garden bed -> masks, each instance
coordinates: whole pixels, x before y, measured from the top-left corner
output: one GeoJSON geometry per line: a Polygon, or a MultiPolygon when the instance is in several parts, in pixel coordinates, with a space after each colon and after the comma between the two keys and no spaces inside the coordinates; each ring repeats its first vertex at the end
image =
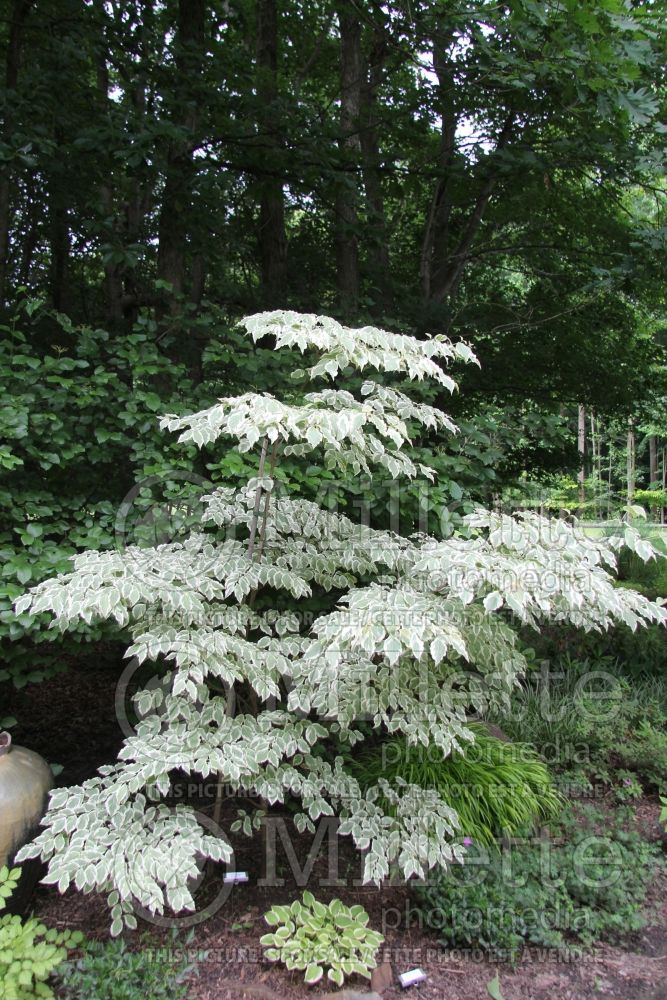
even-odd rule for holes
{"type": "MultiPolygon", "coordinates": [[[[420,926],[414,894],[401,882],[378,889],[360,885],[361,860],[348,838],[339,839],[337,870],[344,885],[326,887],[330,860],[326,838],[308,875],[308,886],[325,902],[336,896],[349,905],[360,902],[370,915],[370,926],[385,930],[386,941],[380,956],[390,962],[393,981],[381,993],[388,1000],[404,995],[396,980],[397,974],[418,966],[428,974],[426,982],[406,992],[416,1000],[466,1000],[488,997],[487,984],[498,973],[504,1000],[582,1000],[603,996],[643,1000],[667,998],[667,880],[663,872],[656,875],[648,894],[649,921],[643,930],[628,935],[621,944],[598,944],[587,950],[575,949],[568,955],[549,948],[526,948],[514,967],[499,955],[487,956],[478,948],[442,948],[436,933],[420,926]]],[[[267,930],[262,916],[273,904],[298,899],[306,885],[297,883],[279,837],[275,869],[284,886],[257,886],[262,873],[264,844],[260,835],[250,840],[240,835],[233,837],[236,869],[249,872],[250,883],[234,887],[218,910],[191,931],[173,938],[170,931],[140,920],[138,933],[127,935],[128,947],[148,950],[152,960],[164,968],[179,964],[185,948],[197,971],[188,978],[188,996],[194,1000],[220,1000],[241,996],[290,1000],[321,995],[329,986],[306,987],[301,973],[286,971],[283,966],[266,961],[259,940],[267,930]]],[[[73,663],[68,671],[12,694],[11,710],[22,723],[15,728],[17,742],[30,746],[64,767],[57,784],[79,782],[92,774],[98,765],[114,758],[121,740],[113,705],[119,666],[101,656],[96,667],[73,663]]],[[[48,926],[83,931],[88,939],[107,941],[109,933],[108,909],[102,897],[69,891],[63,896],[49,887],[39,886],[35,895],[35,912],[48,926]]],[[[631,805],[644,839],[665,844],[657,797],[646,796],[631,805]]],[[[305,866],[313,836],[295,832],[288,813],[275,813],[272,820],[283,823],[301,867],[305,866]]],[[[204,903],[221,888],[220,877],[214,874],[201,890],[204,903]]],[[[220,824],[228,830],[238,803],[227,802],[220,824]]],[[[212,812],[212,800],[205,787],[197,805],[205,814],[212,812]]],[[[349,989],[368,990],[365,980],[353,978],[346,984],[349,989]]],[[[611,812],[615,804],[611,794],[595,806],[611,812]]]]}
{"type": "MultiPolygon", "coordinates": [[[[574,949],[571,956],[549,948],[526,948],[516,966],[484,956],[480,949],[442,948],[436,934],[419,927],[414,899],[405,886],[390,886],[380,890],[352,885],[359,872],[358,857],[347,840],[340,840],[340,870],[351,869],[345,885],[334,888],[318,887],[327,877],[328,857],[321,851],[308,883],[323,902],[336,896],[348,904],[362,903],[374,928],[397,923],[399,927],[386,926],[386,942],[378,956],[390,962],[394,980],[381,994],[387,1000],[406,995],[418,1000],[471,1000],[488,996],[486,985],[498,973],[504,1000],[586,1000],[603,996],[640,1000],[663,1000],[667,995],[667,877],[659,873],[649,891],[648,908],[652,913],[646,928],[617,945],[599,944],[588,950],[574,949]],[[428,981],[405,992],[399,988],[396,975],[418,966],[427,973],[428,981]],[[406,913],[413,919],[406,928],[406,913]]],[[[295,1000],[322,995],[328,986],[306,987],[302,975],[265,960],[259,940],[267,929],[262,916],[275,902],[292,902],[302,891],[286,869],[284,887],[235,886],[224,906],[208,920],[196,927],[188,944],[184,933],[175,941],[169,932],[141,922],[136,939],[128,938],[129,945],[149,949],[152,960],[165,967],[178,964],[187,948],[188,959],[196,963],[197,973],[189,979],[188,997],[194,1000],[224,1000],[246,996],[278,1000],[295,1000]]],[[[62,897],[46,887],[37,889],[36,912],[48,925],[83,930],[88,937],[103,940],[108,936],[108,912],[103,899],[70,891],[62,897]]],[[[639,804],[646,834],[659,839],[658,803],[647,799],[639,804]]],[[[261,840],[241,844],[237,859],[252,873],[261,862],[261,840]]],[[[298,857],[304,859],[311,840],[293,835],[298,857]]],[[[363,980],[356,978],[347,983],[348,989],[368,990],[363,980]]],[[[278,872],[287,859],[279,856],[278,872]]]]}

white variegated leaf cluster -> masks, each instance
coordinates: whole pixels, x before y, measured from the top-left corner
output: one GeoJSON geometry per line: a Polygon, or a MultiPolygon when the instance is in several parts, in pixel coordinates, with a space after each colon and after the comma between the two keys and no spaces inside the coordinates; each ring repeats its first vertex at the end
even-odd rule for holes
{"type": "Polygon", "coordinates": [[[321,446],[326,467],[354,473],[370,472],[373,465],[383,467],[394,477],[401,475],[413,478],[420,472],[431,479],[434,471],[422,464],[416,465],[401,449],[410,442],[407,419],[428,427],[456,432],[456,425],[443,413],[427,405],[415,403],[402,393],[367,382],[361,387],[366,399],[359,401],[348,391],[331,389],[318,393],[308,393],[300,405],[288,405],[266,394],[249,393],[221,400],[217,405],[184,417],[164,417],[160,426],[172,431],[180,431],[179,442],[191,441],[200,446],[210,444],[223,434],[236,438],[240,452],[250,451],[262,439],[284,442],[284,454],[302,456],[321,446]]]}
{"type": "Polygon", "coordinates": [[[242,325],[256,342],[269,335],[275,338],[276,348],[295,347],[304,352],[314,349],[319,356],[317,362],[307,370],[311,377],[327,375],[334,378],[347,367],[362,370],[371,367],[378,371],[402,373],[412,380],[432,378],[451,390],[457,385],[437,363],[437,359],[447,362],[457,359],[477,363],[474,353],[469,346],[461,342],[453,344],[443,336],[420,340],[410,336],[393,334],[373,327],[349,329],[330,317],[279,310],[256,314],[243,320],[242,325]]]}
{"type": "MultiPolygon", "coordinates": [[[[386,732],[402,732],[410,744],[436,745],[447,754],[474,738],[467,721],[471,711],[484,713],[504,704],[527,665],[516,642],[515,624],[565,621],[589,630],[666,621],[666,609],[636,593],[615,587],[611,575],[619,549],[627,544],[644,560],[656,554],[630,525],[617,538],[587,539],[575,525],[526,513],[515,518],[480,510],[466,517],[464,533],[447,541],[377,530],[302,499],[282,495],[266,469],[243,489],[220,488],[206,498],[201,530],[182,542],[115,552],[90,552],[74,557],[72,571],[42,583],[16,602],[17,613],[52,612],[54,628],[111,618],[133,635],[127,656],[155,664],[165,683],[138,691],[136,702],[141,721],[122,747],[118,762],[81,786],[54,792],[41,834],[18,856],[48,860],[50,882],[108,894],[114,933],[135,923],[134,911],[190,910],[195,904],[190,889],[203,858],[228,861],[231,850],[225,838],[209,834],[186,804],[173,809],[164,803],[175,770],[258,795],[270,806],[292,797],[302,801],[295,826],[311,832],[320,817],[338,815],[341,829],[365,853],[366,880],[381,882],[395,863],[407,878],[462,858],[456,813],[434,793],[402,783],[382,782],[365,792],[345,770],[343,759],[325,760],[318,746],[333,738],[351,746],[362,738],[357,724],[363,719],[386,732]],[[300,601],[326,591],[344,594],[333,608],[305,624],[300,601]],[[260,709],[247,705],[250,691],[260,709]]],[[[378,465],[394,474],[430,473],[405,455],[413,424],[438,432],[456,432],[449,418],[389,385],[366,381],[358,399],[346,389],[328,388],[287,404],[257,393],[226,400],[190,417],[164,417],[164,425],[203,446],[226,434],[244,450],[274,442],[298,456],[319,448],[328,463],[357,472],[378,465]]],[[[276,312],[249,317],[243,324],[255,340],[271,335],[279,346],[295,347],[314,357],[309,374],[334,377],[351,367],[436,380],[450,390],[455,386],[439,362],[475,360],[468,346],[441,339],[419,340],[370,328],[352,331],[325,317],[276,312]]],[[[251,835],[260,819],[242,814],[237,827],[251,835]]]]}

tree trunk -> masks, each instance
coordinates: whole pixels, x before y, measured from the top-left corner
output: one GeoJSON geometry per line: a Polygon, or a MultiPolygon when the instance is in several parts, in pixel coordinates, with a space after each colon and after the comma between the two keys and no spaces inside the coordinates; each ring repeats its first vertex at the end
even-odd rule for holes
{"type": "Polygon", "coordinates": [[[600,482],[601,478],[599,468],[599,444],[596,427],[595,413],[591,412],[590,417],[591,471],[591,477],[594,481],[593,495],[594,511],[594,515],[597,520],[600,512],[599,508],[600,482]]]}
{"type": "Polygon", "coordinates": [[[382,80],[383,64],[386,53],[386,37],[378,28],[367,63],[364,68],[360,101],[360,143],[362,159],[362,172],[367,210],[367,226],[370,269],[373,283],[380,294],[383,309],[389,305],[391,293],[390,261],[388,248],[389,244],[383,191],[379,169],[380,157],[377,122],[378,114],[377,91],[382,80]]]}
{"type": "Polygon", "coordinates": [[[454,90],[453,71],[448,56],[448,50],[453,41],[454,34],[444,32],[433,41],[433,65],[438,81],[438,100],[442,124],[440,137],[439,158],[440,175],[433,194],[423,238],[420,261],[420,281],[424,300],[430,300],[433,286],[443,281],[443,271],[447,268],[449,243],[449,225],[452,206],[451,193],[451,171],[454,159],[457,119],[454,103],[454,90]]]}
{"type": "Polygon", "coordinates": [[[585,478],[586,470],[585,466],[586,460],[586,413],[584,405],[579,405],[578,410],[578,439],[579,469],[577,477],[579,485],[579,502],[582,508],[585,502],[585,478]]]}
{"type": "MultiPolygon", "coordinates": [[[[179,111],[175,113],[174,120],[184,134],[182,138],[173,140],[169,150],[159,222],[158,243],[158,278],[169,283],[177,294],[184,291],[186,275],[186,247],[188,242],[193,183],[196,175],[196,166],[193,158],[194,134],[198,119],[196,94],[190,93],[186,95],[179,93],[178,101],[179,111]]],[[[205,42],[205,0],[179,0],[177,33],[175,43],[175,65],[174,90],[188,90],[200,74],[205,42]]]]}
{"type": "MultiPolygon", "coordinates": [[[[121,266],[113,261],[105,261],[104,266],[104,286],[107,309],[107,318],[110,326],[119,326],[123,319],[123,284],[121,266]]],[[[101,111],[101,119],[105,115],[109,89],[109,78],[107,60],[107,54],[103,46],[98,57],[97,78],[98,94],[101,111]]],[[[100,186],[99,193],[102,210],[106,219],[114,218],[114,202],[112,186],[107,182],[103,182],[100,186]]]]}
{"type": "MultiPolygon", "coordinates": [[[[258,235],[261,283],[261,297],[265,307],[272,308],[284,305],[286,300],[287,241],[285,227],[285,214],[283,180],[279,177],[265,177],[260,182],[259,231],[258,235]]],[[[278,19],[275,0],[256,0],[257,36],[256,60],[258,111],[258,129],[262,144],[268,147],[266,156],[272,159],[271,149],[277,149],[280,143],[276,104],[278,95],[277,57],[278,53],[278,19]]]]}
{"type": "MultiPolygon", "coordinates": [[[[13,93],[17,88],[23,38],[23,30],[27,16],[33,4],[31,0],[14,0],[9,16],[10,20],[8,43],[5,64],[5,116],[2,137],[10,149],[13,124],[12,113],[13,93]]],[[[0,174],[0,305],[5,301],[10,241],[11,197],[11,169],[6,163],[0,174]]]]}
{"type": "Polygon", "coordinates": [[[477,195],[455,244],[452,239],[452,171],[455,164],[458,116],[455,98],[456,91],[455,72],[449,53],[456,36],[441,23],[433,40],[433,67],[438,80],[439,108],[442,122],[439,155],[440,177],[436,185],[427,218],[420,258],[420,282],[424,301],[442,303],[453,299],[461,282],[471,249],[498,181],[498,176],[493,169],[494,155],[506,148],[511,137],[516,116],[509,111],[496,140],[495,149],[488,157],[486,178],[482,180],[477,195]]]}
{"type": "Polygon", "coordinates": [[[635,471],[636,467],[635,458],[635,434],[633,421],[630,417],[628,421],[627,444],[627,504],[629,508],[634,503],[635,489],[635,471]]]}
{"type": "MultiPolygon", "coordinates": [[[[48,195],[49,229],[50,258],[49,265],[49,288],[51,301],[55,309],[65,312],[68,310],[68,295],[70,240],[70,235],[67,203],[69,190],[67,182],[56,156],[53,169],[47,183],[48,195]]],[[[56,133],[56,144],[60,145],[63,136],[56,133]]]]}
{"type": "Polygon", "coordinates": [[[31,275],[39,240],[39,231],[40,215],[43,205],[38,184],[37,170],[31,170],[26,178],[25,187],[24,213],[25,217],[25,235],[22,241],[22,247],[21,262],[18,276],[19,284],[26,286],[31,283],[31,275]]]}
{"type": "Polygon", "coordinates": [[[612,514],[612,479],[613,457],[614,445],[613,440],[610,436],[609,443],[608,468],[608,490],[607,513],[607,518],[611,520],[612,514]]]}
{"type": "MultiPolygon", "coordinates": [[[[651,435],[648,442],[649,446],[649,483],[650,487],[655,487],[659,484],[658,461],[658,445],[657,438],[653,435],[651,435]]],[[[649,508],[649,515],[653,514],[653,508],[649,508]]],[[[654,516],[657,520],[658,513],[656,508],[654,516]]]]}
{"type": "Polygon", "coordinates": [[[653,486],[657,485],[659,480],[658,467],[658,446],[657,439],[654,435],[650,435],[648,443],[649,445],[649,461],[650,473],[649,477],[650,485],[653,486]]]}
{"type": "MultiPolygon", "coordinates": [[[[353,5],[343,0],[338,7],[341,48],[340,79],[341,106],[340,113],[341,146],[344,164],[356,164],[360,150],[359,130],[362,78],[361,27],[358,15],[353,5]]],[[[358,199],[356,173],[342,171],[336,189],[335,211],[336,215],[336,245],[337,287],[340,306],[344,313],[353,313],[357,308],[360,288],[358,244],[358,199]]]]}
{"type": "MultiPolygon", "coordinates": [[[[457,244],[450,254],[446,264],[438,265],[437,280],[435,271],[431,291],[431,300],[441,302],[453,299],[461,282],[471,249],[482,222],[487,207],[497,184],[498,177],[493,171],[493,153],[487,165],[488,174],[481,186],[476,200],[457,244]]],[[[507,147],[514,126],[514,114],[509,114],[497,139],[494,152],[498,153],[507,147]]]]}
{"type": "MultiPolygon", "coordinates": [[[[134,131],[140,135],[147,127],[147,96],[150,92],[153,57],[150,44],[155,32],[155,8],[153,0],[141,0],[139,7],[140,13],[140,28],[137,46],[137,60],[133,67],[129,83],[131,102],[134,118],[134,131]]],[[[127,177],[128,195],[125,207],[125,234],[128,244],[140,243],[145,238],[144,233],[145,220],[152,208],[154,200],[154,185],[148,176],[142,177],[141,169],[137,169],[127,177]]],[[[136,321],[141,300],[145,297],[142,293],[136,272],[128,268],[123,277],[123,313],[129,325],[136,321]]],[[[122,17],[122,10],[117,14],[122,17]]]]}

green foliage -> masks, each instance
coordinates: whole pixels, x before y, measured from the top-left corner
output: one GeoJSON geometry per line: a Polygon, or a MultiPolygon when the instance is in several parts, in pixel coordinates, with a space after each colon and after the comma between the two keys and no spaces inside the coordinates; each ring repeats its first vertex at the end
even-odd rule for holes
{"type": "Polygon", "coordinates": [[[610,493],[605,483],[601,483],[597,478],[588,477],[583,484],[585,499],[581,500],[581,484],[569,474],[546,478],[545,482],[536,481],[526,476],[517,484],[505,490],[503,494],[503,503],[542,509],[556,513],[563,511],[576,514],[581,519],[596,519],[601,509],[607,513],[611,504],[617,509],[620,500],[610,493]]]}
{"type": "Polygon", "coordinates": [[[621,738],[622,742],[616,749],[616,755],[622,765],[639,777],[641,781],[651,789],[657,788],[661,790],[667,789],[667,716],[663,716],[662,720],[657,724],[647,719],[641,719],[635,729],[629,728],[621,738]]]}
{"type": "Polygon", "coordinates": [[[375,751],[349,755],[350,767],[365,787],[371,786],[383,777],[391,781],[397,777],[421,787],[434,789],[457,813],[462,834],[480,843],[493,843],[499,835],[527,833],[540,821],[553,819],[560,811],[564,802],[554,789],[547,768],[533,749],[524,744],[506,742],[490,733],[485,724],[471,724],[469,728],[474,737],[474,743],[464,746],[462,752],[454,751],[446,757],[437,746],[426,747],[410,745],[403,739],[387,739],[375,751]]]}
{"type": "Polygon", "coordinates": [[[667,830],[667,797],[661,796],[660,799],[661,806],[662,806],[659,817],[659,821],[664,824],[667,830]]]}
{"type": "MultiPolygon", "coordinates": [[[[63,667],[72,643],[111,638],[112,632],[104,625],[81,622],[72,629],[66,650],[58,634],[48,627],[48,616],[14,615],[11,604],[30,585],[69,568],[71,556],[84,551],[172,541],[187,533],[202,517],[198,502],[204,484],[246,482],[252,467],[235,449],[195,464],[193,450],[173,446],[159,431],[156,412],[212,402],[220,392],[219,375],[224,370],[226,385],[254,386],[262,369],[262,389],[281,379],[289,357],[264,361],[269,351],[251,348],[246,339],[231,330],[222,310],[209,305],[195,320],[211,340],[203,360],[204,381],[196,386],[185,365],[175,363],[155,340],[157,325],[148,315],[140,315],[132,329],[119,339],[102,329],[73,324],[67,316],[46,308],[40,300],[20,299],[13,315],[0,328],[0,374],[4,387],[0,416],[0,435],[5,442],[3,486],[0,490],[0,647],[3,653],[0,681],[10,680],[17,686],[39,681],[63,667]]],[[[311,486],[316,493],[321,481],[314,474],[311,486]]]]}
{"type": "Polygon", "coordinates": [[[6,900],[10,898],[18,883],[21,872],[21,868],[14,868],[10,870],[7,866],[3,866],[0,870],[0,909],[6,908],[6,900]]]}
{"type": "Polygon", "coordinates": [[[487,983],[487,991],[492,1000],[504,1000],[504,998],[499,979],[498,973],[497,972],[493,979],[487,983]]]}
{"type": "Polygon", "coordinates": [[[267,959],[284,963],[288,969],[304,970],[305,983],[313,984],[319,981],[326,970],[328,979],[342,987],[345,978],[355,974],[369,978],[376,964],[374,955],[384,939],[381,934],[368,928],[369,916],[360,905],[348,907],[336,898],[326,905],[315,899],[311,892],[305,890],[301,902],[296,900],[289,906],[276,905],[264,915],[266,922],[275,929],[261,938],[267,959]]]}
{"type": "Polygon", "coordinates": [[[664,507],[667,507],[667,490],[657,489],[636,489],[634,495],[634,499],[636,503],[654,510],[659,510],[664,507]]]}
{"type": "Polygon", "coordinates": [[[615,772],[614,778],[616,783],[615,792],[616,800],[620,803],[624,803],[639,799],[643,796],[643,790],[642,786],[633,773],[624,769],[620,769],[615,772]]]}
{"type": "MultiPolygon", "coordinates": [[[[118,506],[138,476],[165,475],[167,469],[184,468],[181,460],[158,448],[154,413],[162,404],[150,381],[165,373],[178,374],[160,355],[144,326],[119,342],[102,330],[73,326],[66,317],[31,306],[30,300],[21,303],[10,323],[1,327],[0,364],[5,390],[0,414],[0,430],[6,443],[7,468],[0,493],[0,550],[3,565],[0,586],[0,637],[5,655],[0,681],[10,677],[17,685],[39,680],[62,664],[62,650],[35,652],[25,640],[43,642],[55,639],[44,618],[12,614],[11,603],[29,584],[66,569],[74,552],[113,546],[118,506]]],[[[73,639],[98,639],[104,632],[85,624],[73,633],[73,639]]]]}
{"type": "MultiPolygon", "coordinates": [[[[650,626],[645,629],[633,631],[625,628],[612,628],[606,633],[578,630],[562,625],[550,625],[541,630],[540,634],[525,633],[524,638],[533,650],[534,666],[543,660],[555,663],[554,670],[559,673],[566,664],[586,662],[592,670],[595,664],[601,664],[603,669],[630,678],[660,681],[667,665],[667,634],[663,628],[650,626]]],[[[639,582],[625,581],[616,585],[643,591],[643,585],[639,582]]]]}
{"type": "Polygon", "coordinates": [[[61,986],[61,995],[69,1000],[152,1000],[179,1000],[187,996],[188,990],[184,980],[195,968],[184,960],[174,965],[157,959],[154,949],[132,951],[128,948],[122,939],[103,942],[88,942],[79,958],[68,962],[57,971],[61,986]]]}
{"type": "Polygon", "coordinates": [[[436,874],[425,886],[414,886],[424,923],[438,932],[447,946],[480,946],[514,962],[525,943],[565,950],[576,944],[588,946],[601,939],[616,939],[645,925],[643,908],[649,883],[659,863],[659,847],[645,842],[637,832],[627,829],[628,813],[620,811],[615,817],[589,810],[567,818],[551,838],[515,842],[510,849],[494,850],[477,849],[467,865],[436,874]]]}
{"type": "MultiPolygon", "coordinates": [[[[6,914],[0,917],[0,983],[4,1000],[29,1000],[34,997],[53,998],[54,994],[47,981],[66,958],[69,950],[78,946],[83,940],[82,933],[67,931],[61,932],[48,928],[33,917],[23,921],[20,916],[6,914]]],[[[0,910],[4,908],[18,881],[20,869],[9,870],[6,866],[0,869],[0,910]]]]}
{"type": "Polygon", "coordinates": [[[510,711],[497,715],[496,721],[510,737],[524,739],[543,754],[548,764],[570,780],[575,777],[585,785],[592,780],[612,783],[621,798],[628,797],[628,780],[637,779],[649,788],[664,788],[667,783],[667,684],[663,679],[646,677],[629,680],[612,660],[574,661],[564,658],[547,672],[527,679],[513,696],[510,711]]]}
{"type": "Polygon", "coordinates": [[[667,596],[667,573],[661,560],[657,565],[640,566],[633,560],[625,559],[620,567],[621,579],[619,585],[637,589],[653,600],[667,596]]]}

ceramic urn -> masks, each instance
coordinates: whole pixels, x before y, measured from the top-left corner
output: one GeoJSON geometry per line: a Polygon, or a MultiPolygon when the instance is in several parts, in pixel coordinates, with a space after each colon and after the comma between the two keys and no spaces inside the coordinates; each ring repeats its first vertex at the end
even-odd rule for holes
{"type": "Polygon", "coordinates": [[[12,745],[10,733],[0,731],[0,867],[10,864],[19,848],[31,839],[47,807],[48,793],[53,784],[52,772],[44,759],[36,753],[28,749],[12,745]]]}

